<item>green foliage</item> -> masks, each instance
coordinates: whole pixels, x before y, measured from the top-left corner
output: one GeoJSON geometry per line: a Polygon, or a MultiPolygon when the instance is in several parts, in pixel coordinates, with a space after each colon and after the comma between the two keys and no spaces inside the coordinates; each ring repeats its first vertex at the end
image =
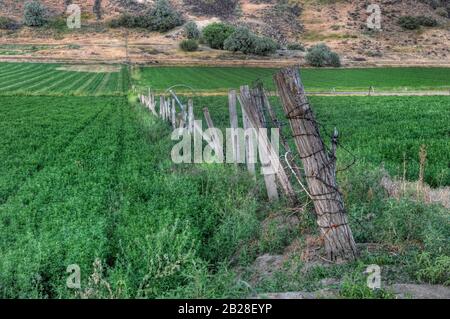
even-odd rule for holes
{"type": "Polygon", "coordinates": [[[301,51],[305,51],[305,48],[303,44],[299,43],[290,43],[287,45],[287,49],[290,50],[301,51]]]}
{"type": "Polygon", "coordinates": [[[47,8],[38,1],[34,0],[35,1],[27,2],[24,7],[23,20],[24,24],[28,26],[35,27],[43,26],[47,21],[47,8]]]}
{"type": "Polygon", "coordinates": [[[393,294],[388,292],[383,289],[372,289],[368,287],[367,282],[367,275],[364,274],[365,269],[363,264],[363,267],[358,267],[356,271],[345,275],[340,286],[339,292],[341,296],[345,298],[358,299],[390,299],[395,298],[393,294]]]}
{"type": "Polygon", "coordinates": [[[234,27],[228,24],[222,23],[212,23],[205,27],[202,32],[204,41],[213,49],[224,49],[224,43],[231,34],[235,31],[234,27]]]}
{"type": "MultiPolygon", "coordinates": [[[[443,7],[439,7],[435,9],[435,13],[438,15],[446,18],[449,17],[449,12],[450,10],[447,10],[447,8],[443,7]]],[[[450,9],[450,5],[449,8],[450,9]]]]}
{"type": "MultiPolygon", "coordinates": [[[[102,72],[88,72],[81,70],[77,73],[76,68],[72,72],[70,69],[64,70],[61,65],[51,64],[43,64],[23,63],[18,65],[14,72],[7,70],[15,64],[2,64],[3,77],[0,78],[0,95],[54,95],[58,96],[65,95],[123,95],[128,89],[125,68],[116,66],[115,72],[108,73],[102,72]]],[[[28,49],[34,51],[43,48],[31,48],[28,49]]]]}
{"type": "Polygon", "coordinates": [[[153,8],[149,11],[148,16],[148,22],[150,30],[154,31],[165,32],[183,24],[183,20],[181,16],[171,5],[167,0],[158,0],[153,8]]]}
{"type": "Polygon", "coordinates": [[[236,10],[237,6],[239,2],[238,0],[183,0],[188,5],[193,6],[194,11],[202,14],[211,15],[222,16],[226,17],[232,15],[236,10]]]}
{"type": "Polygon", "coordinates": [[[200,38],[201,34],[198,28],[196,23],[193,21],[189,21],[184,27],[185,36],[189,39],[192,39],[197,40],[200,38]]]}
{"type": "Polygon", "coordinates": [[[197,41],[193,39],[185,39],[180,42],[180,49],[184,51],[189,52],[197,51],[199,46],[198,45],[197,41]]]}
{"type": "Polygon", "coordinates": [[[267,55],[276,52],[276,43],[272,40],[268,38],[264,37],[260,37],[253,33],[246,27],[239,27],[224,41],[224,49],[230,51],[236,52],[238,51],[246,54],[267,55]]]}
{"type": "Polygon", "coordinates": [[[422,16],[424,15],[420,16],[403,16],[398,19],[398,24],[404,29],[410,30],[414,30],[420,28],[420,26],[431,27],[437,26],[437,22],[434,18],[427,16],[422,16]]]}
{"type": "Polygon", "coordinates": [[[317,44],[310,48],[306,56],[306,60],[311,66],[318,67],[329,66],[336,67],[340,67],[341,65],[340,59],[337,53],[333,52],[329,47],[324,44],[317,44]]]}
{"type": "Polygon", "coordinates": [[[19,28],[20,26],[18,23],[18,22],[11,18],[10,17],[0,16],[0,29],[9,30],[15,30],[19,28]]]}
{"type": "Polygon", "coordinates": [[[442,284],[450,286],[450,255],[438,255],[435,258],[432,253],[426,252],[421,252],[417,257],[417,268],[419,268],[416,273],[418,280],[427,282],[433,284],[442,284]]]}

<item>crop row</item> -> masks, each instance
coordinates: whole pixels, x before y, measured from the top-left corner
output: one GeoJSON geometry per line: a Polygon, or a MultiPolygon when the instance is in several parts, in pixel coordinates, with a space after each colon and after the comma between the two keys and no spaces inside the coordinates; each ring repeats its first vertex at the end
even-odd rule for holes
{"type": "Polygon", "coordinates": [[[117,72],[86,72],[70,71],[58,69],[61,65],[51,64],[8,63],[0,63],[0,95],[89,95],[119,95],[124,93],[127,88],[123,75],[124,71],[124,67],[117,72]]]}

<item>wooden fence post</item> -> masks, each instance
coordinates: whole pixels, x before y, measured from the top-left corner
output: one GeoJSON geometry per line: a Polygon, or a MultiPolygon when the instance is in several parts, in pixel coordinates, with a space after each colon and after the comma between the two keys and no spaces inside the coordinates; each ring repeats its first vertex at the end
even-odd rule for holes
{"type": "MultiPolygon", "coordinates": [[[[267,136],[262,136],[258,133],[259,150],[263,149],[263,153],[269,160],[273,170],[277,172],[276,175],[278,181],[287,197],[292,201],[296,201],[296,195],[287,175],[281,163],[279,158],[267,136]]],[[[256,101],[253,99],[256,94],[251,94],[250,90],[248,86],[241,86],[241,102],[246,111],[251,124],[254,128],[258,130],[265,127],[265,123],[261,122],[263,117],[259,114],[261,110],[258,110],[256,101]]]]}
{"type": "Polygon", "coordinates": [[[194,133],[194,123],[195,119],[194,116],[193,101],[194,100],[190,99],[188,101],[188,130],[191,134],[194,133]]]}
{"type": "Polygon", "coordinates": [[[175,100],[173,99],[172,98],[171,115],[171,123],[173,128],[175,129],[176,127],[176,111],[175,100]]]}
{"type": "Polygon", "coordinates": [[[324,143],[320,136],[320,132],[312,110],[308,102],[300,76],[298,67],[292,67],[280,71],[274,77],[285,113],[289,120],[294,135],[297,148],[303,162],[310,195],[313,200],[321,235],[323,239],[326,253],[329,260],[338,262],[342,261],[353,260],[357,257],[357,249],[348,221],[342,196],[337,187],[333,163],[325,149],[324,143]]]}
{"type": "MultiPolygon", "coordinates": [[[[245,156],[247,168],[249,172],[254,178],[256,181],[256,173],[255,164],[252,160],[256,158],[255,153],[255,149],[254,140],[252,136],[248,136],[247,133],[246,133],[244,137],[245,141],[245,156]]],[[[247,114],[244,108],[240,102],[241,106],[243,120],[243,124],[245,132],[252,128],[252,127],[247,114]]]]}
{"type": "Polygon", "coordinates": [[[237,165],[240,161],[240,157],[239,138],[237,128],[238,130],[238,120],[236,104],[236,92],[235,90],[231,90],[228,95],[229,103],[230,124],[232,131],[231,141],[233,156],[233,162],[237,165]]]}

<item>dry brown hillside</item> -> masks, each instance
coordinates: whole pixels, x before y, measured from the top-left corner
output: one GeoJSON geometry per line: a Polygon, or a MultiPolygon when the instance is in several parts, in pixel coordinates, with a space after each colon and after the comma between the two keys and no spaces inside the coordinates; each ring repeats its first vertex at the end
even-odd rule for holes
{"type": "MultiPolygon", "coordinates": [[[[323,41],[340,53],[346,65],[375,64],[450,64],[450,20],[442,15],[442,8],[436,9],[431,0],[380,0],[372,3],[379,4],[382,14],[382,31],[372,32],[366,28],[367,17],[366,8],[372,1],[358,0],[239,0],[237,9],[230,15],[201,14],[189,0],[171,0],[172,4],[183,13],[186,20],[195,20],[201,27],[214,21],[225,20],[236,25],[247,25],[255,31],[273,38],[282,45],[298,41],[308,46],[323,41]],[[439,26],[406,32],[396,23],[400,16],[421,14],[437,19],[439,26]]],[[[100,23],[96,22],[92,12],[94,0],[80,1],[83,14],[83,23],[97,25],[87,31],[54,34],[47,30],[34,30],[27,28],[14,32],[1,32],[0,43],[39,43],[53,45],[77,44],[84,50],[66,50],[60,46],[34,52],[29,56],[38,59],[64,58],[69,59],[122,60],[126,55],[124,47],[125,39],[124,30],[112,30],[101,25],[122,12],[139,13],[152,4],[152,0],[102,0],[104,18],[100,23]]],[[[267,60],[274,60],[278,63],[302,62],[302,53],[282,52],[274,57],[256,59],[214,50],[204,47],[198,52],[188,54],[178,51],[178,43],[182,36],[182,30],[179,28],[166,34],[161,34],[132,30],[129,34],[130,51],[129,56],[138,62],[167,63],[243,63],[270,64],[267,60]]],[[[25,1],[0,0],[0,16],[8,16],[20,21],[25,1]]],[[[50,15],[59,16],[64,12],[65,0],[41,0],[49,9],[50,15]]],[[[442,5],[450,5],[450,1],[440,0],[442,5]]],[[[15,58],[1,54],[2,59],[15,58]]],[[[19,57],[26,58],[26,54],[19,57]]]]}

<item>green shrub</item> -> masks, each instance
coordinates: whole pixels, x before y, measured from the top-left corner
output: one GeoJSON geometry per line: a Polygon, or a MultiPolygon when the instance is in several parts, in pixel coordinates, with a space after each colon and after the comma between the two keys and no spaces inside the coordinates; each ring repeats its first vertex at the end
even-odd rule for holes
{"type": "Polygon", "coordinates": [[[398,23],[403,29],[410,30],[414,30],[419,28],[420,26],[431,27],[437,26],[437,20],[431,17],[427,16],[404,16],[400,18],[399,17],[398,23]]]}
{"type": "Polygon", "coordinates": [[[0,16],[0,29],[9,30],[15,30],[19,28],[20,26],[16,21],[11,18],[3,16],[0,16]]]}
{"type": "Polygon", "coordinates": [[[201,35],[196,23],[193,21],[191,21],[187,23],[184,28],[185,36],[189,39],[196,39],[196,40],[200,38],[200,34],[201,35]]]}
{"type": "Polygon", "coordinates": [[[198,44],[196,40],[192,39],[188,39],[181,41],[179,47],[180,45],[180,49],[187,52],[192,52],[197,50],[198,48],[198,44]]]}
{"type": "Polygon", "coordinates": [[[148,23],[150,30],[162,32],[166,32],[174,28],[183,24],[183,20],[181,16],[171,5],[167,0],[158,0],[155,5],[148,13],[148,23]]]}
{"type": "Polygon", "coordinates": [[[440,16],[445,17],[449,17],[449,13],[445,7],[438,7],[437,9],[436,7],[435,13],[440,16]]]}
{"type": "Polygon", "coordinates": [[[437,20],[431,17],[427,16],[418,16],[416,17],[418,21],[421,26],[430,27],[434,27],[438,25],[437,20]]]}
{"type": "Polygon", "coordinates": [[[333,52],[329,47],[324,44],[317,44],[309,49],[307,54],[305,58],[308,63],[312,66],[317,67],[330,66],[337,67],[341,66],[340,58],[337,53],[333,52]]]}
{"type": "Polygon", "coordinates": [[[232,15],[235,11],[239,1],[237,0],[185,0],[184,2],[188,5],[193,6],[194,11],[203,14],[221,16],[227,16],[232,15]]]}
{"type": "Polygon", "coordinates": [[[25,25],[34,27],[37,26],[43,26],[47,21],[47,10],[45,6],[43,5],[38,1],[30,1],[32,2],[27,2],[24,7],[23,19],[25,25]]]}
{"type": "Polygon", "coordinates": [[[256,37],[254,41],[254,47],[252,53],[258,55],[263,55],[263,56],[275,53],[277,49],[277,44],[271,39],[267,37],[256,37]]]}
{"type": "Polygon", "coordinates": [[[225,41],[223,46],[225,50],[236,52],[240,51],[245,54],[253,53],[254,48],[255,44],[255,36],[248,28],[244,27],[238,27],[225,41]]]}
{"type": "Polygon", "coordinates": [[[271,53],[275,52],[277,47],[275,42],[268,38],[264,37],[260,37],[251,32],[248,28],[244,27],[239,27],[225,40],[224,45],[224,49],[229,51],[238,52],[238,51],[246,54],[267,55],[271,53]]]}
{"type": "Polygon", "coordinates": [[[305,51],[305,46],[304,48],[303,44],[299,43],[290,43],[287,45],[287,49],[290,50],[301,51],[305,51]]]}
{"type": "Polygon", "coordinates": [[[216,49],[223,49],[225,40],[235,31],[234,27],[228,24],[222,23],[213,23],[203,28],[203,39],[211,48],[216,49]]]}

